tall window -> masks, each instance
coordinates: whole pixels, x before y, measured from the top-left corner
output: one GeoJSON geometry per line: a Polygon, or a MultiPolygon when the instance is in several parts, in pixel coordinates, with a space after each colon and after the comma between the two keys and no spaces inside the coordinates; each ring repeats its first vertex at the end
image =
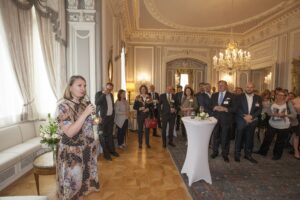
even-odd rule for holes
{"type": "Polygon", "coordinates": [[[125,62],[126,64],[125,55],[125,49],[123,46],[121,53],[121,89],[126,90],[126,77],[125,64],[126,66],[125,62]]]}
{"type": "Polygon", "coordinates": [[[189,84],[189,78],[188,74],[180,74],[180,84],[184,89],[185,86],[189,84]]]}
{"type": "Polygon", "coordinates": [[[0,89],[1,93],[0,104],[0,127],[5,125],[14,123],[20,120],[20,118],[22,111],[22,107],[24,103],[17,81],[15,74],[13,70],[10,54],[8,49],[7,40],[5,35],[3,21],[0,13],[0,59],[1,63],[0,70],[0,89]]]}
{"type": "Polygon", "coordinates": [[[33,35],[34,41],[33,39],[34,51],[34,72],[35,100],[37,111],[39,115],[40,118],[44,118],[49,113],[53,114],[55,112],[56,102],[57,101],[51,88],[47,73],[43,55],[42,50],[40,38],[36,16],[35,10],[33,6],[32,10],[33,18],[33,35]]]}

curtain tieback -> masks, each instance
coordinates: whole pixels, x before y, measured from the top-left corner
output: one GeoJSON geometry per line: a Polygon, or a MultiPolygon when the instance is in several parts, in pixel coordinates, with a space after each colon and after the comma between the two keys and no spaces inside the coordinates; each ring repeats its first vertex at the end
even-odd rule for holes
{"type": "Polygon", "coordinates": [[[28,101],[26,101],[28,102],[23,104],[24,108],[26,106],[28,106],[33,103],[35,99],[33,98],[32,100],[28,101]]]}

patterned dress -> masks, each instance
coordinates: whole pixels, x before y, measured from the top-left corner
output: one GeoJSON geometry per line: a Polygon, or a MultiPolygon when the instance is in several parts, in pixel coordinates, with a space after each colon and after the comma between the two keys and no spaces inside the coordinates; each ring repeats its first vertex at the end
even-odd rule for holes
{"type": "MultiPolygon", "coordinates": [[[[60,129],[61,141],[60,139],[57,160],[57,195],[59,200],[75,200],[93,191],[99,191],[99,184],[97,166],[97,154],[96,143],[94,139],[93,126],[93,121],[90,115],[86,119],[79,133],[71,138],[69,137],[60,129]]],[[[86,105],[82,103],[79,104],[69,100],[65,100],[58,105],[57,114],[57,119],[60,127],[74,123],[84,111],[86,107],[86,105]]]]}

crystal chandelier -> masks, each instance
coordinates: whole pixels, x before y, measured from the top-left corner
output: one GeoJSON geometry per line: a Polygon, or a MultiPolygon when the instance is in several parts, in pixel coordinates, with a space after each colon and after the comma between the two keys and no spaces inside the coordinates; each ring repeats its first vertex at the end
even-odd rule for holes
{"type": "Polygon", "coordinates": [[[227,45],[225,52],[220,52],[218,57],[216,54],[213,58],[213,62],[214,68],[218,71],[233,71],[238,70],[245,69],[249,68],[250,62],[251,57],[250,52],[242,50],[243,49],[238,49],[238,43],[233,40],[231,40],[227,45]]]}
{"type": "MultiPolygon", "coordinates": [[[[231,39],[227,45],[225,52],[219,52],[219,56],[215,55],[213,58],[213,64],[214,68],[218,71],[222,71],[231,72],[233,71],[246,69],[250,67],[250,61],[251,57],[250,52],[246,51],[243,50],[238,48],[238,43],[233,40],[233,33],[232,29],[233,25],[232,25],[231,26],[231,39]]],[[[232,1],[232,10],[234,10],[233,7],[233,0],[232,1]]],[[[231,24],[232,24],[232,20],[232,16],[231,17],[231,24]]],[[[232,11],[231,14],[232,15],[232,11]]]]}

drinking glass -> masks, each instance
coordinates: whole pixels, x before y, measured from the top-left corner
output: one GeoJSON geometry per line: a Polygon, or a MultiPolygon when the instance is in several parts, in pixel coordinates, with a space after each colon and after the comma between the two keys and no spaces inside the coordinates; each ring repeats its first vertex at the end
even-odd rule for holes
{"type": "Polygon", "coordinates": [[[202,106],[199,107],[199,111],[200,113],[204,112],[204,107],[202,106]]]}
{"type": "Polygon", "coordinates": [[[194,119],[195,117],[195,112],[193,110],[191,113],[191,119],[194,119]]]}

